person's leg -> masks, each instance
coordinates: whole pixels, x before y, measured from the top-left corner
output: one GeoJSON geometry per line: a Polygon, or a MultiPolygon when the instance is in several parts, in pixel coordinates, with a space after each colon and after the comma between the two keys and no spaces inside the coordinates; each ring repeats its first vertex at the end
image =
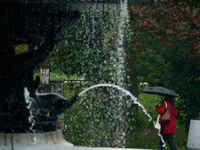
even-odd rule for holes
{"type": "MultiPolygon", "coordinates": [[[[158,150],[163,150],[164,147],[163,146],[164,143],[162,141],[160,137],[159,147],[158,150]]],[[[162,133],[162,137],[164,141],[166,141],[166,137],[165,136],[167,135],[163,134],[162,133]]]]}
{"type": "Polygon", "coordinates": [[[166,133],[165,138],[169,144],[171,150],[176,150],[175,143],[174,145],[173,138],[173,134],[167,134],[166,133]]]}

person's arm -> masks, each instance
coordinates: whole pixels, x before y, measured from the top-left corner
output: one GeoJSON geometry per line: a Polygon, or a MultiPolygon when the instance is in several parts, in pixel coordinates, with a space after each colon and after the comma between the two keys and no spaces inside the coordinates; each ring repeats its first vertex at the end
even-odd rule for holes
{"type": "Polygon", "coordinates": [[[164,100],[161,104],[160,108],[159,105],[156,105],[156,111],[159,112],[157,113],[161,115],[165,112],[166,108],[166,107],[164,100]]]}

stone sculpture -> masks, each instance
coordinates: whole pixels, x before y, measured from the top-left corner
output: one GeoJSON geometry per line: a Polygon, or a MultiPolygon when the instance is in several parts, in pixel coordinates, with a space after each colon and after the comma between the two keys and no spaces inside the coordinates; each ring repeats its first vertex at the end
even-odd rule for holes
{"type": "Polygon", "coordinates": [[[81,13],[77,11],[66,10],[67,4],[65,4],[60,7],[56,4],[31,3],[1,1],[0,18],[1,22],[0,29],[0,48],[1,46],[0,55],[0,109],[0,132],[42,132],[55,130],[56,116],[63,112],[78,100],[78,95],[76,95],[70,99],[65,99],[65,98],[55,94],[40,94],[36,92],[40,82],[38,77],[34,78],[35,67],[48,57],[54,46],[61,38],[61,33],[73,25],[79,18],[81,13]],[[28,44],[29,52],[15,56],[15,44],[28,44]],[[29,93],[29,102],[26,101],[24,93],[25,93],[25,87],[29,93]],[[30,115],[32,115],[32,120],[29,120],[30,115]],[[31,105],[30,109],[27,105],[31,105]],[[30,128],[33,124],[33,129],[30,128]]]}
{"type": "MultiPolygon", "coordinates": [[[[0,0],[0,76],[0,132],[6,133],[41,132],[54,131],[57,117],[58,114],[62,113],[71,106],[78,100],[78,95],[74,95],[71,99],[67,99],[55,94],[40,94],[36,92],[40,82],[38,77],[34,78],[34,74],[36,66],[46,59],[53,49],[54,45],[60,41],[63,37],[62,32],[68,29],[76,23],[80,17],[81,13],[80,12],[85,6],[96,1],[89,0],[85,1],[83,0],[79,1],[75,0],[0,0]],[[28,52],[17,55],[15,53],[15,46],[18,44],[28,44],[28,52]]],[[[110,0],[109,2],[118,2],[118,0],[110,0]]],[[[102,0],[98,2],[103,2],[102,0]]]]}

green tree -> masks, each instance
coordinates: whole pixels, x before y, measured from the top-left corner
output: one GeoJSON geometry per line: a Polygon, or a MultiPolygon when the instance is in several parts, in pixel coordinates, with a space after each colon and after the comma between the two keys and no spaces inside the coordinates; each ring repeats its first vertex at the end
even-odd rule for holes
{"type": "MultiPolygon", "coordinates": [[[[136,18],[135,22],[135,26],[138,30],[142,30],[145,34],[145,35],[150,34],[150,39],[152,36],[156,43],[161,44],[161,49],[155,49],[150,46],[154,53],[158,53],[167,65],[163,69],[162,66],[157,66],[157,69],[161,71],[158,75],[157,79],[162,79],[164,85],[165,85],[179,94],[178,106],[179,114],[179,119],[186,123],[186,128],[188,128],[189,120],[194,117],[198,117],[200,109],[196,107],[199,103],[199,75],[200,71],[199,66],[199,40],[198,36],[199,32],[199,2],[195,1],[153,1],[147,1],[131,1],[130,10],[131,14],[136,18]]],[[[150,43],[147,40],[144,44],[150,43]]]]}
{"type": "Polygon", "coordinates": [[[193,48],[189,45],[183,40],[184,41],[180,41],[173,45],[166,51],[163,54],[167,62],[171,64],[169,66],[165,71],[165,77],[164,81],[167,82],[168,87],[174,90],[178,93],[179,97],[179,100],[177,101],[177,105],[179,113],[178,112],[180,122],[185,124],[187,129],[189,128],[189,124],[190,120],[191,119],[195,117],[199,117],[200,107],[199,109],[200,102],[199,97],[200,99],[200,79],[199,75],[200,73],[200,69],[195,59],[193,60],[188,60],[190,56],[183,56],[184,50],[185,52],[185,47],[190,47],[191,49],[193,48]]]}

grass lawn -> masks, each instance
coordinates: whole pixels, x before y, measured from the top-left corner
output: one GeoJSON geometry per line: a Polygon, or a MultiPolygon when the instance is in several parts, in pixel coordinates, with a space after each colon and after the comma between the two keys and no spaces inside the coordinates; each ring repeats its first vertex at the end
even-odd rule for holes
{"type": "MultiPolygon", "coordinates": [[[[50,72],[50,79],[73,79],[71,80],[76,79],[83,79],[81,76],[81,78],[76,75],[74,75],[69,77],[66,75],[62,73],[58,73],[50,72]]],[[[35,74],[35,78],[37,75],[40,76],[40,72],[36,72],[35,74]]]]}

